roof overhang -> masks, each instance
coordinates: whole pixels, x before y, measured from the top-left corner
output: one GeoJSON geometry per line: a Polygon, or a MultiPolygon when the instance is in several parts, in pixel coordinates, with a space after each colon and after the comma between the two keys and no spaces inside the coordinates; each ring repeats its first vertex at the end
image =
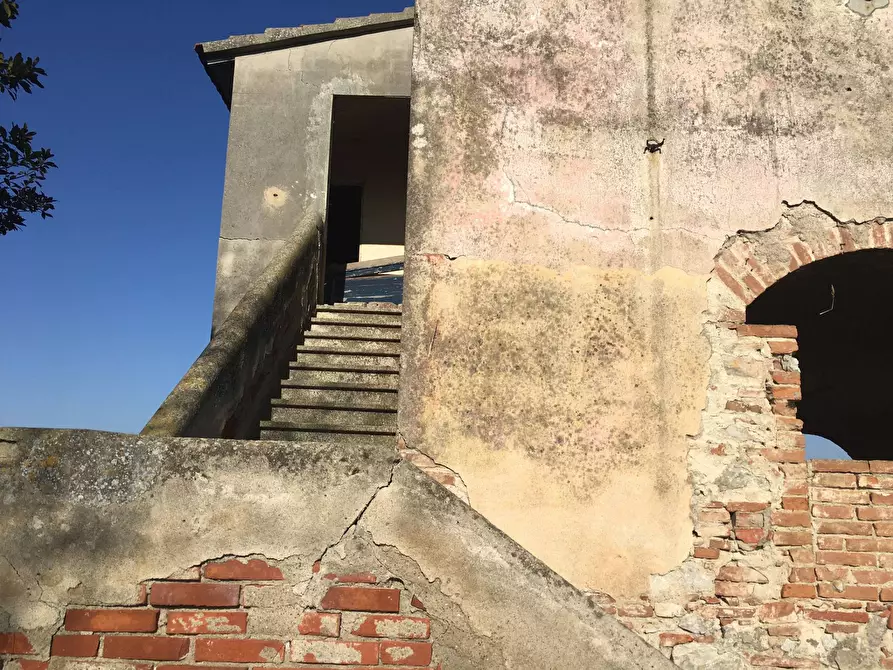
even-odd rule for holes
{"type": "Polygon", "coordinates": [[[415,8],[409,8],[397,13],[374,14],[364,17],[337,19],[332,23],[285,28],[267,29],[264,33],[234,36],[227,39],[196,44],[195,49],[208,75],[229,109],[231,104],[233,87],[233,79],[236,57],[269,52],[309,44],[410,27],[415,23],[415,8]]]}

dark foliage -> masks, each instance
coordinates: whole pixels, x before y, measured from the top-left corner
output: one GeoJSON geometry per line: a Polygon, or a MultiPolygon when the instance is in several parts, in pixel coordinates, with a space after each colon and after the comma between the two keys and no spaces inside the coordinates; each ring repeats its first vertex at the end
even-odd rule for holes
{"type": "MultiPolygon", "coordinates": [[[[39,214],[43,219],[52,216],[55,200],[43,193],[42,184],[49,170],[57,166],[52,162],[53,154],[46,148],[36,149],[31,146],[36,134],[25,125],[12,124],[9,128],[0,125],[0,236],[25,226],[25,214],[39,214]]],[[[39,66],[39,58],[25,57],[20,53],[8,57],[0,50],[0,95],[7,94],[15,101],[20,92],[31,93],[34,87],[44,88],[40,78],[47,74],[39,66]]],[[[19,12],[18,0],[0,0],[0,27],[9,29],[19,12]]]]}

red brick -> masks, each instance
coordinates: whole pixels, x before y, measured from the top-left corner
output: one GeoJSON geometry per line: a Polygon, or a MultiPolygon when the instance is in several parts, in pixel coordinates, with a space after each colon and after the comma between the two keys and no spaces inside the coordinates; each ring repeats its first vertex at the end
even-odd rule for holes
{"type": "Polygon", "coordinates": [[[876,473],[893,473],[893,461],[887,460],[882,461],[870,461],[869,463],[871,472],[876,473]]]}
{"type": "Polygon", "coordinates": [[[717,578],[720,581],[746,582],[761,583],[768,583],[768,578],[757,570],[749,567],[733,564],[729,564],[720,568],[717,578]]]}
{"type": "Polygon", "coordinates": [[[98,653],[100,638],[98,635],[60,635],[58,634],[53,637],[51,645],[51,656],[76,657],[95,657],[98,653]]]}
{"type": "Polygon", "coordinates": [[[879,553],[877,556],[877,566],[886,569],[893,568],[893,554],[885,553],[879,553]]]}
{"type": "Polygon", "coordinates": [[[808,512],[802,511],[776,510],[771,514],[771,522],[775,525],[781,527],[811,527],[811,518],[808,512]]]}
{"type": "Polygon", "coordinates": [[[767,627],[767,631],[770,636],[779,637],[790,637],[799,638],[801,631],[799,626],[795,624],[789,624],[787,625],[779,625],[767,627]]]}
{"type": "Polygon", "coordinates": [[[807,546],[812,544],[812,533],[807,531],[779,531],[774,533],[773,540],[776,546],[807,546]]]}
{"type": "Polygon", "coordinates": [[[717,524],[728,523],[730,520],[730,513],[724,509],[721,508],[717,509],[701,509],[698,515],[699,520],[704,523],[717,524]]]}
{"type": "Polygon", "coordinates": [[[782,370],[774,370],[772,373],[772,379],[776,384],[795,385],[801,385],[801,376],[799,372],[794,372],[782,370]]]}
{"type": "Polygon", "coordinates": [[[888,602],[893,602],[893,588],[885,588],[881,590],[879,597],[881,601],[888,602]]]}
{"type": "Polygon", "coordinates": [[[868,461],[855,461],[835,459],[815,459],[809,462],[813,472],[852,473],[865,473],[870,471],[869,465],[868,461]]]}
{"type": "Polygon", "coordinates": [[[857,509],[857,515],[860,520],[874,521],[883,520],[893,520],[893,508],[885,507],[866,507],[857,509]]]}
{"type": "Polygon", "coordinates": [[[811,548],[799,547],[791,547],[788,551],[794,564],[797,565],[810,565],[815,563],[815,554],[811,548]]]}
{"type": "Polygon", "coordinates": [[[751,302],[745,287],[740,284],[722,264],[717,263],[714,269],[715,273],[720,279],[743,303],[747,304],[751,302]]]}
{"type": "Polygon", "coordinates": [[[816,544],[818,549],[825,550],[841,551],[845,550],[845,537],[837,536],[820,535],[816,537],[816,544]]]}
{"type": "MultiPolygon", "coordinates": [[[[49,666],[49,661],[41,661],[20,658],[16,660],[20,670],[47,670],[49,666]]],[[[146,670],[151,670],[151,666],[147,666],[146,670]]]]}
{"type": "Polygon", "coordinates": [[[240,586],[233,584],[193,583],[156,583],[151,586],[150,597],[150,604],[154,606],[167,607],[238,607],[240,586]]]}
{"type": "Polygon", "coordinates": [[[682,644],[686,644],[694,641],[694,637],[689,634],[673,633],[665,632],[659,634],[659,643],[661,647],[673,647],[682,644]]]}
{"type": "Polygon", "coordinates": [[[845,489],[836,489],[814,488],[810,491],[813,502],[824,502],[844,504],[869,504],[869,492],[865,491],[845,489]]]}
{"type": "MultiPolygon", "coordinates": [[[[205,664],[198,665],[178,664],[161,664],[156,666],[155,670],[234,670],[233,666],[217,666],[205,664]]],[[[118,670],[116,667],[109,670],[118,670]]]]}
{"type": "Polygon", "coordinates": [[[813,476],[813,484],[817,486],[833,488],[856,488],[857,484],[857,479],[856,475],[847,473],[818,473],[813,476]]]}
{"type": "Polygon", "coordinates": [[[806,458],[804,449],[773,449],[769,448],[761,450],[761,454],[771,462],[784,463],[800,463],[805,462],[806,458]]]}
{"type": "Polygon", "coordinates": [[[893,582],[893,572],[884,570],[861,570],[852,572],[853,577],[858,584],[869,584],[878,585],[893,582]]]}
{"type": "Polygon", "coordinates": [[[764,540],[766,536],[766,532],[765,529],[759,528],[743,528],[735,530],[735,538],[747,544],[758,544],[764,540]]]}
{"type": "Polygon", "coordinates": [[[816,586],[809,584],[784,584],[782,587],[782,598],[816,598],[816,586]]]}
{"type": "Polygon", "coordinates": [[[795,610],[793,602],[776,602],[766,603],[759,607],[759,619],[764,622],[771,621],[775,621],[793,615],[795,610]]]}
{"type": "Polygon", "coordinates": [[[213,638],[209,639],[199,637],[196,641],[195,650],[195,660],[199,662],[248,663],[280,662],[284,660],[285,643],[281,641],[275,640],[213,638]]]}
{"type": "Polygon", "coordinates": [[[850,519],[854,518],[855,510],[854,506],[844,505],[839,505],[815,504],[812,509],[812,514],[815,518],[824,519],[850,519]]]}
{"type": "Polygon", "coordinates": [[[346,587],[335,586],[330,588],[323,599],[321,605],[322,609],[333,610],[360,611],[398,613],[400,605],[400,591],[396,589],[378,588],[346,587]]]}
{"type": "Polygon", "coordinates": [[[836,621],[860,623],[867,623],[869,620],[869,613],[858,611],[813,610],[806,613],[808,617],[815,620],[830,621],[836,621]]]}
{"type": "Polygon", "coordinates": [[[394,642],[382,642],[380,646],[382,664],[416,666],[426,666],[431,662],[432,654],[432,645],[428,643],[394,642]]]}
{"type": "Polygon", "coordinates": [[[784,496],[782,499],[782,506],[785,510],[808,511],[809,509],[809,503],[808,498],[796,496],[784,496]]]}
{"type": "Polygon", "coordinates": [[[769,508],[769,503],[759,502],[731,502],[724,505],[729,512],[759,512],[769,508]]]}
{"type": "Polygon", "coordinates": [[[875,489],[888,490],[893,489],[893,476],[860,475],[858,483],[861,488],[875,489]]]}
{"type": "Polygon", "coordinates": [[[367,616],[352,632],[353,635],[365,637],[407,639],[427,639],[430,635],[430,620],[426,618],[382,615],[367,616]]]}
{"type": "Polygon", "coordinates": [[[719,558],[720,554],[719,550],[711,548],[703,547],[696,547],[694,550],[694,557],[704,559],[715,559],[719,558]]]}
{"type": "MultiPolygon", "coordinates": [[[[788,417],[797,417],[797,407],[789,401],[783,400],[773,399],[771,403],[772,411],[776,415],[788,417]]],[[[803,459],[805,462],[805,454],[803,459]]]]}
{"type": "Polygon", "coordinates": [[[884,537],[893,537],[893,523],[885,522],[875,522],[874,525],[875,532],[877,536],[884,537]]]}
{"type": "Polygon", "coordinates": [[[773,325],[751,324],[737,325],[737,330],[740,336],[747,336],[767,338],[797,338],[797,327],[792,325],[773,325]]]}
{"type": "Polygon", "coordinates": [[[338,637],[340,632],[341,618],[341,613],[307,612],[302,615],[298,625],[298,630],[301,635],[307,635],[331,637],[338,637]]]}
{"type": "Polygon", "coordinates": [[[827,521],[818,524],[818,533],[823,534],[848,535],[872,535],[872,526],[869,522],[849,521],[827,521]]]}
{"type": "Polygon", "coordinates": [[[19,633],[0,633],[0,654],[28,654],[34,651],[26,635],[19,633]]]}
{"type": "Polygon", "coordinates": [[[753,587],[750,583],[721,581],[717,580],[715,583],[715,595],[723,597],[744,597],[749,596],[752,592],[753,587]]]}
{"type": "Polygon", "coordinates": [[[247,612],[230,612],[212,611],[208,612],[196,611],[190,612],[172,612],[168,614],[166,630],[168,634],[184,634],[188,635],[201,634],[222,634],[245,633],[247,629],[247,612]]]}
{"type": "Polygon", "coordinates": [[[779,431],[802,431],[803,427],[803,422],[799,419],[787,417],[776,417],[776,424],[779,431]]]}
{"type": "Polygon", "coordinates": [[[787,400],[801,400],[802,398],[801,390],[799,386],[787,385],[782,386],[774,386],[770,388],[771,396],[776,399],[787,400]]]}
{"type": "Polygon", "coordinates": [[[766,518],[764,513],[736,512],[734,515],[734,525],[736,529],[745,528],[763,528],[766,523],[766,518]]]}
{"type": "Polygon", "coordinates": [[[180,660],[188,654],[190,641],[185,638],[172,638],[141,636],[106,636],[103,645],[103,656],[107,658],[158,660],[180,660]]]}
{"type": "Polygon", "coordinates": [[[204,566],[204,576],[209,579],[218,580],[255,580],[260,581],[281,580],[285,579],[279,567],[271,566],[265,561],[258,559],[252,559],[245,561],[238,559],[233,559],[225,561],[210,563],[204,566]]]}
{"type": "Polygon", "coordinates": [[[158,611],[146,609],[73,609],[66,612],[64,622],[66,630],[73,631],[118,632],[156,632],[158,624],[158,611]]]}
{"type": "Polygon", "coordinates": [[[792,568],[789,578],[789,581],[793,583],[814,583],[816,580],[816,572],[815,568],[792,568]]]}
{"type": "Polygon", "coordinates": [[[417,609],[425,611],[425,607],[422,601],[413,595],[411,599],[411,606],[417,609]]]}
{"type": "Polygon", "coordinates": [[[838,590],[834,585],[826,583],[818,584],[818,593],[820,598],[836,598],[852,600],[869,600],[873,601],[878,599],[878,588],[869,586],[845,586],[842,590],[838,590]]]}
{"type": "Polygon", "coordinates": [[[871,503],[877,505],[893,505],[893,493],[874,493],[874,492],[870,494],[871,496],[871,503]]]}
{"type": "Polygon", "coordinates": [[[652,607],[644,603],[630,603],[618,608],[618,615],[622,617],[635,618],[648,618],[654,616],[654,611],[652,607]]]}
{"type": "Polygon", "coordinates": [[[850,552],[835,552],[819,551],[816,557],[817,563],[822,564],[857,566],[872,567],[876,566],[876,560],[874,556],[869,554],[850,552]]]}
{"type": "Polygon", "coordinates": [[[859,624],[851,623],[830,623],[825,627],[826,632],[831,634],[836,633],[843,633],[850,634],[859,632],[860,628],[859,624]]]}
{"type": "Polygon", "coordinates": [[[334,640],[294,640],[292,644],[292,659],[297,662],[342,665],[377,665],[379,657],[379,642],[350,642],[334,640]]]}
{"type": "Polygon", "coordinates": [[[866,552],[893,552],[893,538],[855,538],[851,537],[846,539],[847,551],[866,552]]]}
{"type": "Polygon", "coordinates": [[[809,487],[807,483],[798,481],[794,482],[790,481],[785,481],[784,488],[784,495],[789,496],[807,496],[809,493],[809,487]]]}
{"type": "Polygon", "coordinates": [[[774,355],[794,354],[798,349],[798,345],[796,340],[784,339],[775,339],[773,340],[769,340],[769,344],[770,352],[774,355]]]}

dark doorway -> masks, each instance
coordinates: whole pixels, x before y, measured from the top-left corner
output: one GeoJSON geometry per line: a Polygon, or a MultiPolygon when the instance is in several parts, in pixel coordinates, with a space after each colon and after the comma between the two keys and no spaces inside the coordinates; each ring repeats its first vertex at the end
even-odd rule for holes
{"type": "Polygon", "coordinates": [[[325,302],[358,301],[402,301],[402,268],[405,227],[409,140],[409,99],[371,96],[335,96],[333,104],[326,242],[326,269],[325,302]]]}
{"type": "Polygon", "coordinates": [[[893,460],[889,422],[893,360],[890,341],[893,332],[893,250],[867,250],[848,253],[811,263],[784,277],[758,297],[747,309],[748,324],[797,325],[799,350],[796,355],[800,365],[802,399],[798,404],[798,416],[804,423],[803,432],[824,437],[839,445],[854,459],[893,460]]]}
{"type": "Polygon", "coordinates": [[[327,221],[326,252],[327,266],[326,270],[325,303],[343,302],[346,265],[359,261],[359,255],[363,188],[358,185],[335,185],[330,188],[327,221]]]}

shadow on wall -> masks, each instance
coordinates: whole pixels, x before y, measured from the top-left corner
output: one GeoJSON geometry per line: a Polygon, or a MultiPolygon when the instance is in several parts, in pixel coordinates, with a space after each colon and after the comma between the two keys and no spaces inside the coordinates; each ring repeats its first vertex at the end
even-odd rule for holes
{"type": "Polygon", "coordinates": [[[851,460],[851,457],[839,446],[830,440],[821,436],[805,434],[806,450],[806,456],[807,460],[818,459],[851,460]]]}

